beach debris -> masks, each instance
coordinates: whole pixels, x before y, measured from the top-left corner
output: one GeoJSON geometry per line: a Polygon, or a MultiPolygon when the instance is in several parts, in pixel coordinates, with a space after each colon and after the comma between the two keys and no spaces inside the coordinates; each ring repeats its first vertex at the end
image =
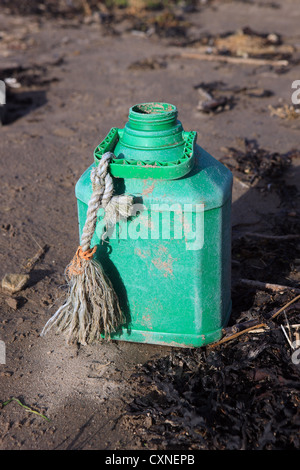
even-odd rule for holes
{"type": "Polygon", "coordinates": [[[263,58],[270,57],[280,59],[290,57],[294,51],[294,46],[284,44],[280,35],[276,33],[260,33],[254,30],[249,27],[245,27],[234,32],[225,33],[224,35],[219,35],[213,40],[213,44],[219,53],[228,53],[234,56],[247,58],[250,57],[263,58]]]}
{"type": "MultiPolygon", "coordinates": [[[[291,349],[278,321],[279,314],[288,313],[291,332],[296,331],[300,296],[296,296],[264,317],[258,312],[256,318],[230,326],[224,332],[223,340],[203,348],[184,350],[175,349],[160,358],[150,360],[132,375],[132,381],[138,384],[140,393],[133,398],[127,409],[127,424],[134,424],[136,419],[146,416],[153,418],[149,429],[142,425],[137,434],[147,438],[148,445],[155,445],[164,450],[175,444],[191,450],[276,449],[288,448],[296,450],[299,446],[298,424],[300,407],[298,398],[300,370],[293,357],[297,350],[291,349]]],[[[273,303],[270,296],[268,307],[273,303]]],[[[290,342],[288,330],[285,331],[290,342]]]]}
{"type": "Polygon", "coordinates": [[[284,104],[283,106],[274,107],[270,104],[268,108],[270,111],[270,115],[272,116],[276,116],[282,119],[291,120],[292,120],[296,119],[300,117],[300,107],[296,105],[291,104],[291,105],[284,104]]]}
{"type": "Polygon", "coordinates": [[[41,417],[45,420],[49,422],[50,420],[48,417],[41,413],[26,405],[21,402],[18,398],[13,397],[1,403],[1,407],[2,409],[10,403],[12,402],[16,402],[19,406],[23,408],[27,411],[41,417]]]}
{"type": "Polygon", "coordinates": [[[248,27],[245,27],[236,31],[229,31],[218,35],[206,34],[196,40],[192,41],[186,40],[182,47],[178,48],[179,56],[185,58],[194,59],[202,61],[217,61],[239,65],[268,65],[279,68],[288,66],[295,52],[295,47],[289,44],[284,44],[281,36],[275,32],[267,33],[260,33],[248,27]]]}
{"type": "Polygon", "coordinates": [[[141,70],[145,71],[162,69],[167,67],[167,63],[165,60],[158,58],[146,58],[134,62],[132,63],[128,66],[128,70],[141,70]]]}
{"type": "Polygon", "coordinates": [[[260,148],[256,140],[243,139],[242,144],[244,148],[243,150],[232,148],[234,147],[223,147],[222,149],[225,154],[221,161],[235,173],[237,173],[240,180],[251,185],[259,181],[265,181],[267,184],[270,183],[275,186],[276,181],[282,181],[282,177],[285,170],[290,167],[293,151],[282,154],[278,152],[271,152],[265,149],[260,148]],[[230,160],[232,161],[227,163],[226,160],[230,160]]]}
{"type": "Polygon", "coordinates": [[[220,95],[219,90],[221,88],[220,82],[216,82],[206,83],[202,82],[194,87],[200,95],[200,99],[198,103],[197,109],[202,112],[207,113],[216,113],[227,110],[231,109],[234,103],[232,94],[227,97],[224,93],[220,95]]]}

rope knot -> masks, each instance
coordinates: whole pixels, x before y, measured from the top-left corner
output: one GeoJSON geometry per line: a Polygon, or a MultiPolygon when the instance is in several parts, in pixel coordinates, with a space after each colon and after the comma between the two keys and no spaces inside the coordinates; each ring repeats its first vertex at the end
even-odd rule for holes
{"type": "Polygon", "coordinates": [[[69,279],[71,279],[74,274],[76,276],[81,274],[84,270],[84,261],[87,261],[92,259],[97,249],[97,246],[93,247],[95,248],[90,248],[84,251],[83,251],[81,246],[79,246],[72,260],[66,269],[66,274],[69,279]]]}

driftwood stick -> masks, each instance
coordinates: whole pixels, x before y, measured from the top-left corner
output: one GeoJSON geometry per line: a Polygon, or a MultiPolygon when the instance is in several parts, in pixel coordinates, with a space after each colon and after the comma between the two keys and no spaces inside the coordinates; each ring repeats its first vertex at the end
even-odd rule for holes
{"type": "Polygon", "coordinates": [[[259,321],[258,319],[255,319],[251,320],[235,324],[235,325],[228,327],[226,327],[222,330],[224,334],[223,338],[224,336],[228,337],[236,334],[237,333],[243,332],[252,328],[257,328],[258,323],[259,325],[259,321]]]}
{"type": "Polygon", "coordinates": [[[247,285],[247,286],[255,288],[262,290],[271,290],[275,292],[280,292],[286,290],[290,290],[300,294],[300,289],[295,287],[281,285],[269,283],[265,283],[260,281],[245,279],[238,279],[237,284],[247,285]]]}
{"type": "Polygon", "coordinates": [[[284,66],[288,66],[289,62],[286,60],[273,60],[256,58],[244,57],[238,57],[228,56],[220,54],[209,54],[193,52],[188,52],[184,51],[180,53],[180,57],[184,58],[200,60],[201,61],[218,61],[223,62],[240,65],[261,65],[284,66]]]}

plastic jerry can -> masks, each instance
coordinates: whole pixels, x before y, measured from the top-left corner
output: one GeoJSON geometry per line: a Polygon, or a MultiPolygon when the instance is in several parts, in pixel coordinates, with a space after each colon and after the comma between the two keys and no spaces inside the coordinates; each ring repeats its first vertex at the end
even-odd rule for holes
{"type": "Polygon", "coordinates": [[[110,172],[113,177],[115,194],[131,194],[134,199],[134,214],[127,220],[121,220],[111,229],[105,242],[101,239],[103,231],[103,209],[99,210],[97,224],[91,246],[99,245],[95,256],[102,265],[116,292],[126,321],[111,339],[183,347],[199,347],[220,339],[223,327],[227,324],[231,311],[231,212],[232,174],[225,166],[215,159],[196,143],[197,133],[184,131],[182,124],[177,117],[177,107],[166,103],[144,103],[130,107],[128,120],[123,129],[113,128],[94,151],[94,163],[86,170],[77,183],[75,191],[77,200],[80,236],[85,223],[88,203],[92,193],[90,174],[93,165],[97,165],[105,152],[110,151],[115,155],[110,164],[110,172]]]}

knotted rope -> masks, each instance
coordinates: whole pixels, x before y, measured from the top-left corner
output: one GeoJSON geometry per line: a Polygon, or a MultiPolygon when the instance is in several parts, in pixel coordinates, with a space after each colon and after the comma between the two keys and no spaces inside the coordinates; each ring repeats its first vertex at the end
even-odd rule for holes
{"type": "Polygon", "coordinates": [[[93,191],[88,206],[86,219],[81,238],[81,244],[71,262],[66,269],[66,276],[69,287],[69,291],[66,301],[48,321],[41,332],[43,336],[51,327],[56,326],[58,332],[63,332],[67,334],[68,342],[78,342],[82,344],[90,343],[103,335],[107,338],[123,323],[124,319],[119,304],[118,299],[110,281],[106,276],[99,262],[93,259],[97,247],[90,247],[96,226],[98,210],[102,207],[105,211],[104,219],[106,230],[102,236],[102,241],[106,238],[108,229],[121,219],[126,219],[132,214],[133,198],[129,195],[121,195],[113,196],[113,180],[108,170],[110,161],[113,156],[112,152],[107,152],[102,157],[97,167],[93,167],[91,174],[92,187],[93,191]]]}

